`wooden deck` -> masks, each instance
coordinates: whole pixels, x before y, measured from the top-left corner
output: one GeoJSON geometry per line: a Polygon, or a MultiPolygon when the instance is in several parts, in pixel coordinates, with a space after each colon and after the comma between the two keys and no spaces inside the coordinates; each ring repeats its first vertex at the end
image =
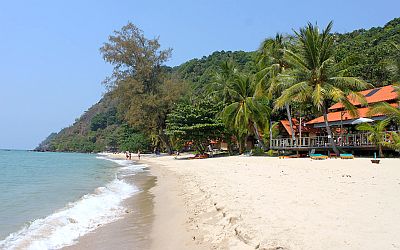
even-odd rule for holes
{"type": "MultiPolygon", "coordinates": [[[[330,149],[331,147],[328,136],[316,136],[314,137],[303,137],[292,140],[292,138],[284,138],[272,139],[270,142],[270,148],[276,150],[286,150],[307,151],[313,149],[330,149]]],[[[369,133],[358,133],[354,134],[344,134],[343,136],[337,135],[334,136],[334,140],[338,148],[345,149],[375,149],[376,145],[369,141],[369,133]]],[[[391,131],[386,133],[385,137],[388,142],[389,140],[391,131]]]]}

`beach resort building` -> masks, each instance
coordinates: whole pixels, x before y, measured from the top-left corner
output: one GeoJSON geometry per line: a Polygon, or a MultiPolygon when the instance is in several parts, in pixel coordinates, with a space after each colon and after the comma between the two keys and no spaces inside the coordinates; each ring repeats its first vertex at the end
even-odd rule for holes
{"type": "MultiPolygon", "coordinates": [[[[358,92],[364,96],[369,106],[364,106],[359,102],[352,99],[352,104],[356,106],[358,115],[353,117],[348,110],[347,111],[342,103],[337,103],[329,108],[328,121],[333,133],[334,140],[338,148],[346,151],[375,150],[377,146],[368,140],[369,133],[360,132],[355,129],[356,125],[363,122],[373,122],[385,119],[387,117],[382,114],[369,115],[370,106],[380,102],[386,102],[395,107],[399,107],[399,102],[397,93],[392,85],[358,92]]],[[[325,128],[324,116],[321,116],[306,122],[302,120],[301,124],[297,119],[292,119],[293,129],[295,133],[295,140],[293,140],[288,120],[284,120],[280,121],[280,136],[270,140],[271,149],[278,150],[305,151],[315,150],[328,151],[331,147],[325,128]]],[[[390,124],[387,128],[388,133],[400,129],[394,124],[390,124]]]]}

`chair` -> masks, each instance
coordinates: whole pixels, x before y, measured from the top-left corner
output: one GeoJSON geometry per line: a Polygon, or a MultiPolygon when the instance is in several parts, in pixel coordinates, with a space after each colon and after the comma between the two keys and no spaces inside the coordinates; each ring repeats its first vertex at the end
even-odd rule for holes
{"type": "Polygon", "coordinates": [[[310,158],[314,160],[324,160],[328,158],[328,156],[320,154],[310,154],[310,158]]]}
{"type": "Polygon", "coordinates": [[[340,154],[340,158],[343,159],[354,159],[354,155],[350,154],[340,154]]]}

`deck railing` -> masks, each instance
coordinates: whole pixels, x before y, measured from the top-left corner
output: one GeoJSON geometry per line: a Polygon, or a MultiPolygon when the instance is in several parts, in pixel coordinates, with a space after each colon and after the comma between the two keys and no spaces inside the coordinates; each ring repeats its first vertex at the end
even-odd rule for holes
{"type": "MultiPolygon", "coordinates": [[[[331,147],[330,142],[328,136],[315,136],[313,137],[305,137],[297,138],[294,140],[291,138],[285,138],[271,139],[270,145],[272,149],[290,149],[313,148],[327,148],[331,147]]],[[[334,135],[333,137],[334,141],[338,147],[343,147],[366,148],[375,147],[374,143],[369,140],[370,133],[356,133],[352,134],[334,135]]],[[[389,142],[391,137],[390,138],[390,133],[396,131],[387,131],[384,135],[385,140],[389,142]]]]}

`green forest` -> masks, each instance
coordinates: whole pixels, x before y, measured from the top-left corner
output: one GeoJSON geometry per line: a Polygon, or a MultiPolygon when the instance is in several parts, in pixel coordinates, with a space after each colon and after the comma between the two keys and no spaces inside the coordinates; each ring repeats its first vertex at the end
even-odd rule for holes
{"type": "MultiPolygon", "coordinates": [[[[105,61],[113,66],[113,72],[103,83],[108,92],[70,126],[48,136],[35,150],[41,151],[84,152],[121,151],[165,152],[172,153],[190,143],[197,152],[204,153],[211,139],[228,142],[230,154],[242,153],[249,149],[246,143],[250,138],[256,139],[260,151],[267,151],[270,137],[278,120],[296,117],[298,110],[303,110],[303,116],[309,119],[326,114],[328,106],[341,101],[349,111],[356,110],[346,98],[350,95],[357,96],[357,91],[397,83],[400,78],[400,17],[389,22],[383,27],[356,30],[349,33],[341,34],[332,32],[333,22],[322,28],[310,23],[288,35],[277,34],[264,40],[256,51],[218,51],[198,59],[193,59],[175,67],[169,67],[165,64],[172,55],[172,49],[162,50],[158,38],[150,39],[145,37],[143,31],[131,23],[112,33],[99,50],[105,61]]],[[[398,112],[381,107],[375,107],[381,112],[398,112]]],[[[327,135],[332,133],[327,125],[327,135]]],[[[394,115],[393,120],[400,119],[394,115]]]]}

